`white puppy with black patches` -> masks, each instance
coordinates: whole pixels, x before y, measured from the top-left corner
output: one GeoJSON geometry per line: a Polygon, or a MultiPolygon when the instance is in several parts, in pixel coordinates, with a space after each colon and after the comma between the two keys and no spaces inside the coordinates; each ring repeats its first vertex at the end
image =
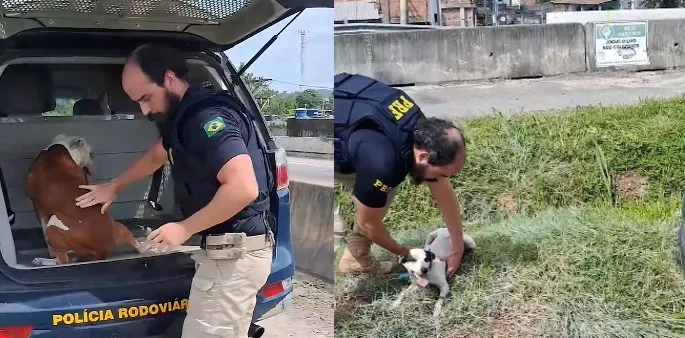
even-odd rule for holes
{"type": "MultiPolygon", "coordinates": [[[[411,249],[408,254],[400,257],[399,261],[408,270],[411,285],[404,289],[393,303],[391,307],[393,309],[398,307],[402,302],[405,296],[421,288],[426,288],[429,284],[437,286],[440,290],[438,299],[434,307],[434,311],[433,316],[437,316],[441,311],[442,305],[449,291],[449,285],[447,281],[447,262],[440,258],[448,256],[455,251],[453,251],[448,230],[444,227],[436,230],[428,234],[423,249],[411,249]]],[[[475,249],[476,245],[474,240],[468,234],[463,234],[464,248],[465,252],[469,250],[475,249]]]]}

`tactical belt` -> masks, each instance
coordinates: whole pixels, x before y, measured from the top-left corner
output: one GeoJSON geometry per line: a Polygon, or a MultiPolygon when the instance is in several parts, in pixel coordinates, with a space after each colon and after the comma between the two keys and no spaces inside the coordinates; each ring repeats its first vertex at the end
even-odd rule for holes
{"type": "Polygon", "coordinates": [[[240,259],[245,258],[246,253],[252,251],[256,251],[270,247],[274,244],[270,233],[267,235],[248,236],[244,233],[226,233],[222,234],[202,235],[200,247],[206,250],[208,257],[212,259],[240,259]]]}

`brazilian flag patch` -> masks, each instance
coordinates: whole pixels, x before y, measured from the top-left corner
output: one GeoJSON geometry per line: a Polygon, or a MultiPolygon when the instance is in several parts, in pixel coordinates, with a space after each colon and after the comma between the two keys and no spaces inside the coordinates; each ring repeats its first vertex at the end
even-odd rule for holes
{"type": "Polygon", "coordinates": [[[217,134],[217,133],[225,128],[225,123],[224,123],[222,118],[221,117],[217,117],[213,119],[204,124],[203,128],[205,131],[208,137],[211,137],[217,134]]]}

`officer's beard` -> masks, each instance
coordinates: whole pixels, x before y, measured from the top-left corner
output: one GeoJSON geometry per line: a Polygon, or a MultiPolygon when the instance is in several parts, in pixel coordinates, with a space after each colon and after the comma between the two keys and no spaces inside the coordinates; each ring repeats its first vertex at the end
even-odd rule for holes
{"type": "Polygon", "coordinates": [[[151,121],[159,123],[162,123],[169,112],[176,110],[180,104],[181,97],[165,89],[165,94],[164,92],[166,107],[166,112],[149,112],[146,117],[151,121]]]}
{"type": "Polygon", "coordinates": [[[415,185],[419,185],[425,181],[425,174],[428,168],[427,164],[418,163],[414,163],[410,170],[409,175],[411,177],[412,181],[415,185]]]}

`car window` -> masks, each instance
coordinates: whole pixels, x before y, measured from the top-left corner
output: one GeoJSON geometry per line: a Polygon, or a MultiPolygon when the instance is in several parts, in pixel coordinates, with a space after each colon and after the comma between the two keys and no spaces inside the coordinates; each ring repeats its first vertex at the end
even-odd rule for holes
{"type": "MultiPolygon", "coordinates": [[[[0,74],[0,117],[38,117],[107,116],[115,114],[126,114],[141,115],[140,106],[129,98],[123,90],[121,83],[122,64],[101,64],[27,63],[25,64],[9,64],[0,74]]],[[[211,76],[203,65],[191,64],[189,78],[190,83],[218,88],[222,87],[211,76]]]]}
{"type": "Polygon", "coordinates": [[[42,116],[73,116],[73,107],[78,99],[71,97],[60,97],[55,99],[56,103],[55,109],[42,113],[42,116]]]}

